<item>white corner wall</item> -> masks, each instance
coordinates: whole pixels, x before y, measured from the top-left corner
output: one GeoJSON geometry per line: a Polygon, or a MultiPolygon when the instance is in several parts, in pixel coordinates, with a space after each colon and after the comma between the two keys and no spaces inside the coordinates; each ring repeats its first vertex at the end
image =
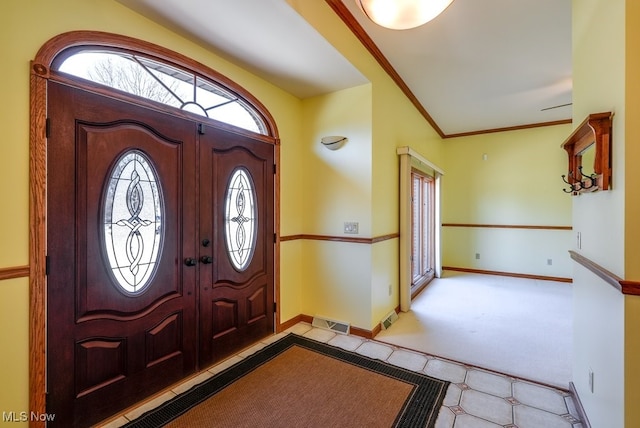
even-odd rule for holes
{"type": "MultiPolygon", "coordinates": [[[[573,84],[573,126],[580,124],[589,114],[610,111],[614,112],[612,152],[613,168],[612,189],[572,197],[574,234],[581,233],[581,246],[574,240],[574,250],[619,277],[625,277],[625,168],[625,0],[572,0],[573,84]]],[[[625,428],[625,349],[625,296],[608,284],[574,262],[574,326],[573,379],[578,394],[593,427],[625,428]],[[594,391],[589,389],[588,376],[590,368],[594,374],[594,391]]]]}
{"type": "Polygon", "coordinates": [[[586,411],[591,427],[624,428],[624,386],[625,382],[624,363],[624,349],[625,345],[624,330],[624,296],[616,289],[582,266],[576,264],[574,268],[574,327],[576,331],[573,342],[574,346],[573,381],[582,404],[586,411]],[[589,371],[594,372],[593,393],[589,384],[589,371]]]}

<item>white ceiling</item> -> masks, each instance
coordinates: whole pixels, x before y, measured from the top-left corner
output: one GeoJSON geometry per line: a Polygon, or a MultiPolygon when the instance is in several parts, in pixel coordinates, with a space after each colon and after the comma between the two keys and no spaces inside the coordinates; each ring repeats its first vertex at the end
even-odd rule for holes
{"type": "MultiPolygon", "coordinates": [[[[543,109],[571,103],[571,0],[457,0],[441,15],[424,26],[409,30],[395,31],[382,28],[367,20],[353,0],[341,0],[396,71],[444,135],[513,127],[571,119],[571,106],[543,109]]],[[[258,72],[274,84],[301,98],[312,96],[366,83],[366,78],[331,46],[284,0],[117,0],[123,4],[227,57],[251,71],[258,72]]]]}

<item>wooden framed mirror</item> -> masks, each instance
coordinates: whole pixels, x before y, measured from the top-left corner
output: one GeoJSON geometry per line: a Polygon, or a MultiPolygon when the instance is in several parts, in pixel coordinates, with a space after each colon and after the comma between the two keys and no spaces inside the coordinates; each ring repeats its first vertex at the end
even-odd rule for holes
{"type": "Polygon", "coordinates": [[[561,146],[568,152],[568,174],[561,177],[571,187],[563,189],[567,193],[576,194],[601,190],[609,190],[611,186],[612,169],[611,164],[612,124],[613,113],[609,112],[590,114],[573,132],[561,146]]]}

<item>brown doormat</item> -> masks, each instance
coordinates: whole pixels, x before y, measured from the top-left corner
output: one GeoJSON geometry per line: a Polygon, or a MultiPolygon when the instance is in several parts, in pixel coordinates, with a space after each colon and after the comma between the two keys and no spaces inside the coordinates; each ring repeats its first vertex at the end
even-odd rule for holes
{"type": "Polygon", "coordinates": [[[159,407],[124,426],[130,428],[161,427],[397,427],[434,427],[449,382],[439,380],[354,353],[298,336],[290,334],[159,407]]]}

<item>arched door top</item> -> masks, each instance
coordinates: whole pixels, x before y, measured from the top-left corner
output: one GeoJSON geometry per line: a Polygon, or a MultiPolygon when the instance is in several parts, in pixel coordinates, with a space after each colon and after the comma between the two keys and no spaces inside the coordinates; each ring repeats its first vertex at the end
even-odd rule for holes
{"type": "MultiPolygon", "coordinates": [[[[178,53],[146,41],[111,33],[92,31],[71,31],[52,38],[41,47],[32,63],[32,73],[45,78],[53,78],[52,71],[57,69],[66,59],[80,52],[86,52],[93,49],[101,52],[126,53],[131,56],[139,55],[145,59],[156,64],[164,64],[175,69],[183,71],[185,75],[189,74],[193,75],[194,95],[196,90],[204,91],[197,87],[218,87],[228,99],[250,112],[259,124],[258,133],[271,137],[278,141],[278,131],[274,120],[264,105],[250,93],[233,81],[201,63],[178,53]]],[[[188,111],[190,107],[197,103],[195,99],[180,99],[178,104],[182,104],[182,109],[188,111]]]]}

